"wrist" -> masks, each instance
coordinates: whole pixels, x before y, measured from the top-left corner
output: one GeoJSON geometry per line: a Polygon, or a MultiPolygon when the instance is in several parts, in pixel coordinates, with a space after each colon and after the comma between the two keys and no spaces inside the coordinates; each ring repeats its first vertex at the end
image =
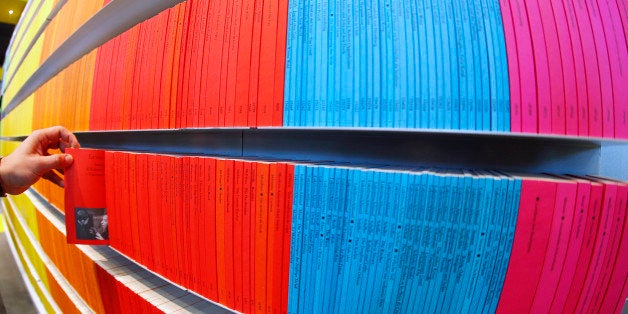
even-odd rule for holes
{"type": "Polygon", "coordinates": [[[6,191],[5,184],[3,178],[3,174],[2,159],[5,157],[1,156],[0,157],[0,197],[6,197],[6,191]]]}

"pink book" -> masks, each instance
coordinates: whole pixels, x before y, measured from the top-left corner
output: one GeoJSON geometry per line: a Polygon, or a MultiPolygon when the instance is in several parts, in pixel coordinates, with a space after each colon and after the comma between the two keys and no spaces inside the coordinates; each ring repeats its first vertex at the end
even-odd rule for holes
{"type": "Polygon", "coordinates": [[[564,90],[564,102],[565,134],[574,136],[578,136],[578,98],[575,73],[574,59],[574,55],[572,47],[572,42],[564,6],[561,0],[552,0],[551,5],[553,12],[561,55],[564,90]]]}
{"type": "Polygon", "coordinates": [[[602,19],[607,37],[607,42],[611,65],[611,72],[613,84],[618,87],[613,89],[614,109],[614,117],[615,137],[618,138],[628,139],[628,89],[622,87],[628,86],[628,45],[625,44],[628,39],[625,31],[628,29],[628,18],[627,7],[625,1],[607,1],[608,9],[602,13],[602,19]],[[615,30],[622,30],[622,17],[624,20],[624,32],[615,30]],[[620,18],[620,11],[624,13],[620,18]],[[610,43],[618,43],[616,46],[610,43]]]}
{"type": "Polygon", "coordinates": [[[573,276],[572,283],[563,306],[558,306],[557,309],[563,309],[563,313],[573,313],[577,305],[582,287],[586,278],[588,266],[590,262],[595,244],[596,237],[599,224],[602,205],[603,189],[603,185],[596,182],[591,182],[591,189],[589,205],[589,211],[587,221],[583,235],[583,242],[577,264],[578,266],[573,276]]]}
{"type": "Polygon", "coordinates": [[[536,77],[537,117],[538,120],[537,125],[538,133],[544,134],[548,134],[552,132],[551,109],[551,105],[550,74],[548,60],[548,54],[541,15],[538,1],[524,1],[528,16],[532,41],[532,46],[534,57],[534,71],[536,77]]]}
{"type": "Polygon", "coordinates": [[[615,205],[614,215],[612,218],[612,225],[609,236],[610,237],[609,242],[601,269],[600,276],[588,307],[590,312],[600,308],[602,300],[607,293],[612,274],[615,267],[620,267],[616,262],[618,254],[628,254],[628,252],[619,250],[622,240],[623,226],[626,219],[626,200],[628,188],[628,184],[614,182],[617,186],[617,192],[615,200],[615,205]]]}
{"type": "Polygon", "coordinates": [[[554,296],[556,292],[568,249],[574,215],[574,209],[577,193],[577,182],[572,180],[557,180],[557,186],[553,217],[549,242],[538,286],[534,298],[531,311],[535,313],[548,312],[551,307],[554,296]]]}
{"type": "Polygon", "coordinates": [[[578,135],[583,136],[588,136],[589,132],[588,115],[589,115],[587,82],[585,68],[584,64],[585,62],[578,24],[576,21],[573,5],[571,1],[562,1],[563,6],[569,30],[572,45],[572,49],[574,60],[575,77],[576,81],[578,110],[578,135]]]}
{"type": "Polygon", "coordinates": [[[529,24],[524,1],[520,0],[510,0],[513,19],[519,65],[521,97],[522,132],[529,133],[538,133],[537,122],[537,112],[536,83],[533,51],[529,24]]]}
{"type": "Polygon", "coordinates": [[[508,74],[510,85],[510,100],[511,110],[510,114],[511,128],[511,132],[522,132],[521,119],[521,97],[518,59],[517,52],[517,47],[514,30],[510,5],[508,0],[500,0],[500,4],[503,20],[505,38],[508,63],[508,74]]]}
{"type": "Polygon", "coordinates": [[[563,68],[560,43],[558,37],[557,28],[554,16],[555,16],[551,3],[548,1],[539,1],[540,13],[544,31],[546,44],[549,70],[551,109],[551,134],[566,134],[565,105],[565,92],[563,74],[563,68]]]}
{"type": "MultiPolygon", "coordinates": [[[[605,293],[600,294],[603,298],[600,305],[596,307],[600,313],[619,313],[615,308],[618,302],[623,305],[623,301],[628,297],[628,292],[625,290],[626,278],[628,278],[628,219],[624,219],[621,243],[618,248],[619,253],[615,262],[607,289],[605,293]]],[[[621,190],[625,201],[628,197],[628,189],[624,184],[621,190]]],[[[625,214],[628,210],[628,206],[624,200],[623,207],[617,207],[625,214]]]]}
{"type": "Polygon", "coordinates": [[[575,205],[573,214],[574,215],[569,240],[569,242],[560,277],[558,280],[558,285],[551,304],[549,313],[559,313],[564,305],[575,273],[584,237],[585,228],[587,224],[587,219],[589,211],[589,207],[591,188],[591,184],[588,180],[573,179],[577,181],[577,188],[575,205]]]}
{"type": "Polygon", "coordinates": [[[537,178],[527,177],[522,180],[520,203],[515,235],[508,267],[501,295],[497,309],[497,313],[529,312],[540,277],[549,240],[551,224],[556,195],[556,182],[537,178]]]}

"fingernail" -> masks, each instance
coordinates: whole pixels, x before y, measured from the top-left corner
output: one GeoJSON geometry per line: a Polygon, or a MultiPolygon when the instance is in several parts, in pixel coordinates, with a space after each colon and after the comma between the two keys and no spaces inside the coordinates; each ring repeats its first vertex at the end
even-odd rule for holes
{"type": "Polygon", "coordinates": [[[73,158],[72,155],[68,154],[66,154],[65,157],[65,161],[66,165],[68,165],[72,163],[73,162],[73,158]]]}

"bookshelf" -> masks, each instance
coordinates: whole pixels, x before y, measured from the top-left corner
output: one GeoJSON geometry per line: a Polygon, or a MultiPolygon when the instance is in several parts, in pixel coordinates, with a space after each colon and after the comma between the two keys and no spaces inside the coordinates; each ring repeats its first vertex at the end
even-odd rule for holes
{"type": "MultiPolygon", "coordinates": [[[[440,118],[435,126],[408,128],[397,125],[394,110],[383,111],[382,121],[394,120],[390,127],[355,125],[348,127],[344,111],[330,108],[326,114],[300,125],[292,111],[285,111],[285,124],[277,124],[274,116],[241,126],[233,112],[234,127],[221,120],[204,125],[200,120],[190,121],[202,108],[202,90],[206,79],[226,83],[218,87],[234,97],[231,101],[238,103],[239,89],[225,82],[240,82],[240,78],[229,74],[250,71],[233,62],[215,79],[209,67],[182,57],[180,66],[192,69],[176,77],[175,71],[162,65],[161,71],[147,62],[141,64],[124,52],[123,44],[148,54],[157,53],[166,54],[150,31],[162,34],[165,48],[174,42],[180,43],[181,54],[188,58],[201,48],[202,41],[194,37],[186,43],[171,31],[197,27],[203,23],[218,25],[237,9],[252,14],[247,21],[244,12],[224,25],[247,25],[258,39],[239,41],[242,45],[273,50],[275,56],[235,53],[233,41],[207,41],[223,47],[216,60],[225,56],[265,60],[259,71],[259,112],[272,109],[274,103],[267,101],[284,91],[273,87],[272,74],[286,62],[286,108],[293,108],[295,96],[291,94],[298,79],[294,58],[298,45],[287,53],[285,61],[277,57],[282,48],[280,35],[254,25],[282,7],[298,18],[284,22],[288,33],[310,16],[284,1],[255,3],[247,8],[242,1],[230,8],[224,2],[214,2],[224,7],[203,8],[201,2],[116,0],[93,3],[72,23],[64,23],[63,19],[82,9],[78,0],[53,3],[30,1],[23,23],[22,33],[16,32],[15,45],[9,48],[3,88],[2,119],[2,153],[7,154],[35,128],[63,124],[74,130],[84,148],[172,156],[194,156],[246,160],[323,164],[332,162],[340,167],[348,164],[355,168],[371,165],[391,169],[430,167],[452,171],[502,171],[510,173],[597,175],[627,181],[628,177],[628,140],[601,132],[585,136],[523,133],[507,132],[501,111],[480,118],[485,119],[501,118],[498,130],[448,130],[441,127],[451,123],[441,116],[447,113],[446,108],[425,113],[440,118]],[[165,30],[155,26],[171,17],[203,9],[226,13],[209,19],[196,18],[191,23],[181,19],[165,30]],[[163,91],[167,84],[172,95],[198,94],[198,99],[164,98],[150,96],[152,92],[133,87],[146,86],[163,91]],[[154,117],[172,102],[179,105],[165,109],[188,119],[162,121],[154,117]],[[100,62],[121,65],[104,74],[95,70],[100,62]],[[168,73],[148,84],[150,74],[168,73]],[[270,45],[259,38],[273,38],[278,46],[270,45]],[[126,70],[132,63],[138,70],[130,76],[126,70]],[[141,103],[157,103],[160,107],[142,108],[141,103]],[[277,68],[267,65],[274,57],[279,59],[277,68]],[[334,116],[345,117],[334,122],[334,116]]],[[[65,231],[62,190],[44,183],[39,183],[23,196],[9,197],[3,204],[12,241],[27,276],[33,284],[33,295],[50,311],[97,312],[123,310],[131,303],[145,311],[231,311],[222,300],[211,300],[201,292],[146,267],[117,248],[64,244],[61,237],[65,231]],[[44,231],[56,238],[52,244],[42,236],[44,231]],[[79,275],[67,272],[74,266],[83,270],[79,275]],[[87,292],[91,283],[100,294],[87,292]],[[114,289],[115,294],[102,293],[102,289],[114,289]]],[[[483,45],[498,47],[499,33],[491,31],[490,23],[496,23],[499,5],[516,1],[481,1],[473,15],[488,15],[480,33],[494,36],[483,45]]],[[[446,14],[459,14],[470,7],[443,4],[444,8],[434,32],[465,26],[460,16],[448,21],[446,14]]],[[[484,77],[485,73],[475,78],[482,89],[498,88],[499,110],[504,109],[508,78],[484,77]]],[[[501,52],[503,59],[495,64],[489,62],[491,74],[504,75],[497,68],[506,68],[512,56],[496,48],[484,57],[497,59],[501,52]]],[[[303,95],[310,96],[308,82],[318,82],[320,75],[310,63],[299,71],[306,77],[303,95]]],[[[400,27],[391,15],[382,20],[382,29],[400,27]]],[[[454,74],[454,66],[433,60],[435,66],[454,74]]],[[[208,26],[196,36],[218,36],[208,26]]],[[[214,109],[229,121],[228,107],[218,107],[214,109]]],[[[625,103],[614,98],[618,112],[626,111],[625,103]]],[[[456,89],[430,71],[431,79],[456,89]]],[[[433,42],[427,49],[452,50],[433,42]]],[[[351,15],[339,6],[336,12],[338,17],[351,15]]],[[[331,53],[316,51],[315,55],[322,60],[331,53]]],[[[282,27],[281,17],[274,16],[275,27],[282,27]]],[[[315,89],[312,99],[326,99],[315,89]]],[[[594,48],[599,37],[590,36],[594,48]]],[[[430,85],[438,94],[447,92],[430,85]]],[[[557,45],[549,44],[545,49],[558,49],[557,45]]],[[[305,109],[316,113],[315,104],[305,109]]],[[[583,18],[583,11],[573,8],[583,18]]]]}

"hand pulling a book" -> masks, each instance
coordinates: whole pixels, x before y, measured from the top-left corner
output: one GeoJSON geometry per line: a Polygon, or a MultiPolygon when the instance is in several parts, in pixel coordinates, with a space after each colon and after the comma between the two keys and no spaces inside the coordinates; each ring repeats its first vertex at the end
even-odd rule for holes
{"type": "Polygon", "coordinates": [[[42,177],[62,187],[65,185],[63,179],[58,173],[62,174],[65,168],[72,164],[73,160],[72,156],[68,154],[50,154],[49,149],[59,149],[64,153],[67,147],[78,148],[80,145],[75,135],[62,126],[55,126],[48,128],[34,131],[9,155],[1,159],[0,164],[0,193],[3,197],[6,193],[15,195],[23,192],[42,177]]]}
{"type": "Polygon", "coordinates": [[[109,244],[108,227],[108,220],[105,197],[105,152],[101,150],[68,148],[66,152],[74,157],[73,165],[66,169],[65,178],[66,182],[65,197],[66,233],[68,243],[97,245],[98,244],[109,244]]]}

